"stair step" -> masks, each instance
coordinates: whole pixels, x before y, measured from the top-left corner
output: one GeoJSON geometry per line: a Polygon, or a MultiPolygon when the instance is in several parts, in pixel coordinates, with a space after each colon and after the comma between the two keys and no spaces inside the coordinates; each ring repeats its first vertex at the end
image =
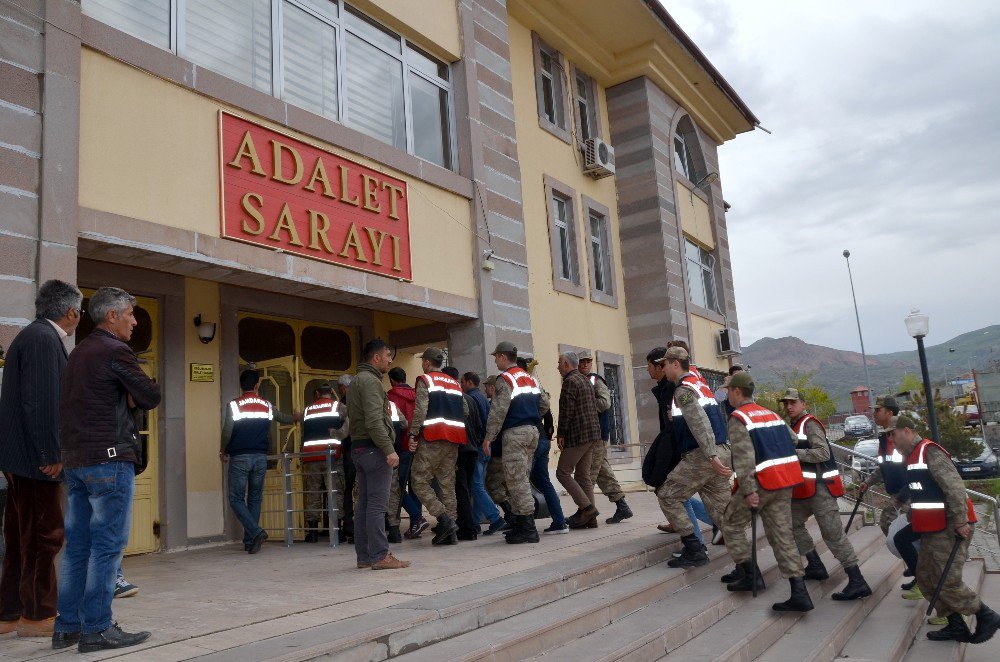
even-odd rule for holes
{"type": "MultiPolygon", "coordinates": [[[[688,587],[619,620],[614,621],[589,635],[548,651],[539,658],[563,660],[657,659],[665,653],[678,647],[712,626],[729,613],[751,601],[749,594],[729,592],[718,580],[718,573],[702,581],[690,582],[688,587]]],[[[772,550],[768,548],[758,548],[758,562],[768,586],[782,584],[772,550]]],[[[875,549],[875,538],[871,530],[851,535],[860,555],[873,553],[875,549]]],[[[820,540],[816,550],[823,552],[826,545],[820,540]]],[[[832,563],[832,555],[826,558],[832,563]]]]}
{"type": "Polygon", "coordinates": [[[902,577],[865,619],[843,647],[837,659],[855,662],[898,662],[902,660],[913,641],[915,635],[925,621],[926,600],[914,601],[901,599],[900,584],[910,580],[902,577]]]}
{"type": "MultiPolygon", "coordinates": [[[[1000,635],[995,635],[992,639],[982,644],[968,646],[965,651],[964,662],[997,662],[1000,658],[1000,635]]],[[[983,601],[996,611],[1000,606],[1000,574],[990,572],[984,575],[980,594],[983,601]]]]}
{"type": "MultiPolygon", "coordinates": [[[[749,600],[737,610],[679,648],[669,652],[669,659],[682,659],[688,662],[715,660],[754,660],[773,645],[801,619],[810,619],[813,612],[807,614],[791,613],[777,614],[770,606],[788,595],[788,583],[780,579],[769,592],[753,600],[749,600]]],[[[826,601],[833,602],[826,595],[841,589],[847,576],[829,551],[821,555],[828,568],[836,568],[830,574],[830,578],[822,582],[807,582],[811,597],[818,611],[826,601]]],[[[884,537],[877,527],[868,527],[851,537],[864,574],[868,575],[867,567],[884,547],[884,537]]],[[[801,659],[797,653],[786,659],[801,659]]]]}
{"type": "MultiPolygon", "coordinates": [[[[938,629],[943,626],[931,626],[927,624],[925,618],[920,629],[916,635],[912,645],[903,658],[904,662],[959,662],[964,659],[966,650],[969,644],[953,642],[940,642],[932,641],[926,638],[926,631],[938,629]]],[[[967,585],[978,592],[982,590],[985,574],[983,559],[973,559],[966,563],[963,570],[963,579],[967,585]]],[[[921,613],[925,613],[925,605],[921,613]]]]}
{"type": "Polygon", "coordinates": [[[860,567],[873,592],[872,596],[861,600],[842,602],[835,601],[828,597],[815,602],[815,609],[797,622],[773,645],[758,658],[762,662],[782,662],[791,659],[813,662],[833,660],[867,616],[885,596],[891,594],[904,569],[904,564],[886,549],[882,549],[860,567]]]}

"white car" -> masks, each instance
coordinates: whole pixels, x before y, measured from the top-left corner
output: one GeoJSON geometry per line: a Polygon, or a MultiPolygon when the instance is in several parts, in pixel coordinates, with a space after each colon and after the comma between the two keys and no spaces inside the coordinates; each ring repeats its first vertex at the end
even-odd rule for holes
{"type": "Polygon", "coordinates": [[[854,448],[854,452],[861,455],[870,457],[870,460],[865,457],[860,457],[857,455],[852,455],[852,469],[857,472],[867,475],[874,471],[877,466],[876,459],[878,455],[879,444],[878,439],[864,439],[857,442],[854,448]]]}

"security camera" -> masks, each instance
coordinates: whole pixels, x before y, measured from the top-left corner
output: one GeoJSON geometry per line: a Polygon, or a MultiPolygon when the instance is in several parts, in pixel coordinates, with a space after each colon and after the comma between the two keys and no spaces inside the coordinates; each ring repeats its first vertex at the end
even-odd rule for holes
{"type": "Polygon", "coordinates": [[[495,254],[495,250],[491,248],[488,248],[483,250],[483,259],[486,260],[490,260],[495,254]]]}

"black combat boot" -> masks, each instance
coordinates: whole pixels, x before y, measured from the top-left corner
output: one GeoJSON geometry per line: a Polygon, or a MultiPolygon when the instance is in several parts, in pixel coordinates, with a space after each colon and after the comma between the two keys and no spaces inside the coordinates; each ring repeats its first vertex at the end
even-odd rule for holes
{"type": "Polygon", "coordinates": [[[822,581],[829,578],[829,574],[818,553],[815,549],[805,555],[808,562],[805,568],[803,580],[813,580],[822,581]]]}
{"type": "Polygon", "coordinates": [[[945,641],[952,640],[960,642],[969,642],[973,636],[963,616],[957,613],[953,613],[948,615],[948,624],[943,628],[939,630],[927,632],[927,638],[934,641],[945,641]]]}
{"type": "Polygon", "coordinates": [[[789,599],[782,603],[777,603],[772,605],[772,610],[780,612],[806,612],[812,610],[814,607],[807,589],[803,578],[790,578],[791,595],[789,599]]]}
{"type": "Polygon", "coordinates": [[[832,594],[832,599],[836,601],[849,601],[871,596],[872,592],[866,581],[862,575],[858,566],[853,564],[853,566],[845,567],[845,571],[848,576],[848,583],[843,590],[832,594]]]}
{"type": "Polygon", "coordinates": [[[314,521],[307,521],[307,530],[304,539],[304,543],[314,543],[318,542],[318,522],[314,521]]]}
{"type": "Polygon", "coordinates": [[[606,519],[606,524],[614,524],[619,523],[624,520],[633,517],[633,513],[627,503],[624,496],[615,503],[616,507],[616,511],[610,518],[606,519]]]}
{"type": "Polygon", "coordinates": [[[740,564],[742,575],[739,579],[727,584],[727,590],[734,592],[749,592],[753,590],[752,581],[755,574],[756,576],[756,585],[758,591],[766,589],[763,576],[760,571],[759,567],[753,567],[751,561],[745,561],[740,564]]]}
{"type": "Polygon", "coordinates": [[[511,533],[506,538],[507,544],[538,543],[540,540],[538,532],[532,515],[516,515],[516,520],[511,533]]]}
{"type": "Polygon", "coordinates": [[[745,571],[742,564],[737,563],[733,571],[720,577],[720,581],[727,584],[738,581],[745,576],[745,571]]]}
{"type": "Polygon", "coordinates": [[[509,501],[504,501],[498,504],[503,514],[503,518],[507,524],[509,530],[514,527],[516,515],[512,511],[512,507],[509,501]]]}
{"type": "Polygon", "coordinates": [[[668,561],[667,566],[674,568],[681,568],[702,566],[708,563],[708,558],[706,550],[704,546],[693,533],[680,539],[684,546],[681,555],[668,561]]]}
{"type": "Polygon", "coordinates": [[[387,528],[387,539],[389,543],[402,543],[402,538],[401,532],[399,526],[391,526],[387,528]]]}
{"type": "Polygon", "coordinates": [[[981,602],[981,607],[976,613],[976,630],[970,641],[975,644],[982,643],[990,639],[1000,628],[1000,616],[989,607],[981,602]]]}
{"type": "Polygon", "coordinates": [[[915,579],[909,582],[908,582],[901,585],[901,589],[905,591],[909,591],[913,589],[917,584],[916,580],[915,579]]]}
{"type": "Polygon", "coordinates": [[[443,513],[437,517],[437,531],[432,540],[432,545],[446,545],[457,544],[457,536],[458,526],[447,513],[443,513]]]}

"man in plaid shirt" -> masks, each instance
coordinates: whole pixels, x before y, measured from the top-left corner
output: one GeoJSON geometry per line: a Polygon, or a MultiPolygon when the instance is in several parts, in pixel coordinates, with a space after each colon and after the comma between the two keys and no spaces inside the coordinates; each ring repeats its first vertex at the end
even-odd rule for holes
{"type": "Polygon", "coordinates": [[[564,352],[559,359],[559,369],[563,377],[559,406],[559,420],[557,434],[558,446],[561,452],[557,469],[557,478],[571,496],[578,507],[578,512],[566,520],[571,529],[596,528],[599,513],[594,505],[593,479],[590,474],[593,448],[596,443],[602,443],[595,392],[587,377],[578,371],[580,357],[574,352],[564,352]]]}

